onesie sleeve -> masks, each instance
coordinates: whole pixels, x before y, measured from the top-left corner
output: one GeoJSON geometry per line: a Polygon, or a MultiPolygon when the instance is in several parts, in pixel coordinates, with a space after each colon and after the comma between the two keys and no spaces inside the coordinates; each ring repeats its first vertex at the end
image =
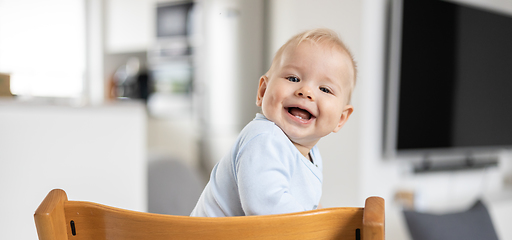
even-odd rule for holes
{"type": "Polygon", "coordinates": [[[252,138],[240,149],[237,157],[236,174],[242,208],[246,215],[261,215],[285,213],[302,211],[307,210],[294,197],[290,191],[290,183],[294,165],[295,157],[290,147],[291,142],[287,138],[277,137],[271,133],[263,133],[252,138]]]}

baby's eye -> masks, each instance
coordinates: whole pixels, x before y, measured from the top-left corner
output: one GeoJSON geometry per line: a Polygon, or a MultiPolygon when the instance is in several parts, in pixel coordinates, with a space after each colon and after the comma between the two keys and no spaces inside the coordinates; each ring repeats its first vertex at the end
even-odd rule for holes
{"type": "Polygon", "coordinates": [[[322,87],[319,88],[319,89],[324,92],[327,93],[331,93],[331,92],[328,88],[322,87]]]}
{"type": "Polygon", "coordinates": [[[298,82],[301,80],[299,78],[292,76],[286,78],[288,79],[288,80],[292,82],[298,82]]]}

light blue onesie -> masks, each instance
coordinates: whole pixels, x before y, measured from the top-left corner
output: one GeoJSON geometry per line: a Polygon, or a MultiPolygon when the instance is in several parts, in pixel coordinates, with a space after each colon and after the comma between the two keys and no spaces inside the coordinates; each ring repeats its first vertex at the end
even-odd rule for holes
{"type": "Polygon", "coordinates": [[[305,158],[298,150],[280,128],[261,114],[257,114],[255,118],[242,130],[229,154],[222,158],[212,170],[210,180],[203,191],[196,206],[190,216],[216,217],[229,216],[260,215],[286,213],[316,209],[321,197],[322,189],[322,160],[317,147],[313,147],[310,153],[314,163],[305,158]]]}

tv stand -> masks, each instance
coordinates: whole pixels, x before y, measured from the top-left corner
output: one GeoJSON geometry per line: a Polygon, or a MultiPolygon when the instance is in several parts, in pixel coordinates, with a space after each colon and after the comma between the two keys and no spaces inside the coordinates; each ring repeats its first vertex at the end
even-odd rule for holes
{"type": "Polygon", "coordinates": [[[426,173],[435,172],[456,171],[467,170],[482,169],[492,167],[496,167],[498,164],[498,157],[493,157],[481,158],[477,159],[471,154],[467,154],[463,157],[458,159],[443,161],[434,161],[429,154],[425,154],[420,164],[414,166],[414,173],[426,173]]]}

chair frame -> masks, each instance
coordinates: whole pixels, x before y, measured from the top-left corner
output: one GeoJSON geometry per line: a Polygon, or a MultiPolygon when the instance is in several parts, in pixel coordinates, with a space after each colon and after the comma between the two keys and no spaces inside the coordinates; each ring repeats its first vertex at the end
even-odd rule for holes
{"type": "Polygon", "coordinates": [[[154,240],[173,239],[314,239],[346,239],[383,240],[385,236],[384,231],[384,200],[379,197],[370,197],[366,199],[365,208],[327,208],[295,213],[271,215],[215,218],[179,216],[147,213],[121,209],[90,202],[76,201],[69,201],[65,192],[60,189],[54,189],[46,197],[37,209],[34,215],[35,222],[38,234],[40,240],[99,240],[103,239],[118,240],[150,239],[154,240]]]}

